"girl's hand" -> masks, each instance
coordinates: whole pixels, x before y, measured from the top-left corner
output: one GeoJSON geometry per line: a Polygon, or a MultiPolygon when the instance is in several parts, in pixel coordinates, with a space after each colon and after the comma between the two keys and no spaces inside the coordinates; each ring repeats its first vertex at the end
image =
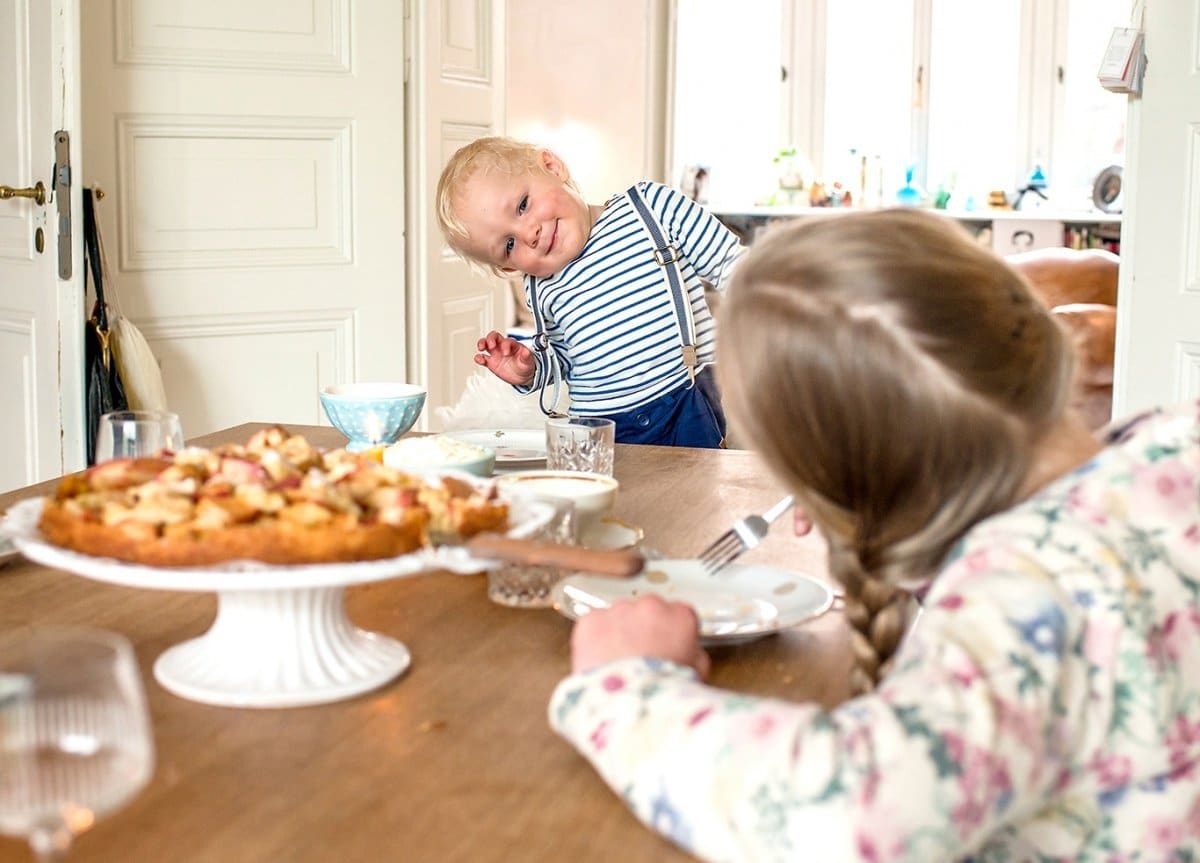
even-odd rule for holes
{"type": "Polygon", "coordinates": [[[536,365],[533,351],[517,340],[503,336],[496,331],[491,331],[477,342],[477,353],[474,358],[475,363],[484,366],[502,380],[510,384],[526,386],[532,382],[535,374],[536,365]]]}
{"type": "Polygon", "coordinates": [[[793,511],[794,535],[799,536],[805,536],[811,532],[813,525],[805,510],[799,506],[794,506],[793,511]]]}
{"type": "Polygon", "coordinates": [[[709,672],[710,659],[699,643],[699,621],[693,607],[681,602],[669,602],[654,594],[646,594],[634,599],[620,599],[607,609],[589,612],[576,622],[572,636],[572,671],[580,672],[621,658],[647,656],[668,660],[694,668],[703,680],[709,672]]]}

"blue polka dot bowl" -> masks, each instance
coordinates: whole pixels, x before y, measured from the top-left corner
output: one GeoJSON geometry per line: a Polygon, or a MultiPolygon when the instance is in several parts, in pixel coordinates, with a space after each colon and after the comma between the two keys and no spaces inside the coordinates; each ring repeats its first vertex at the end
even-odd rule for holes
{"type": "Polygon", "coordinates": [[[394,443],[415,424],[425,404],[427,392],[423,386],[399,383],[364,383],[333,384],[324,388],[319,395],[321,404],[331,424],[348,438],[347,450],[354,452],[394,443]]]}

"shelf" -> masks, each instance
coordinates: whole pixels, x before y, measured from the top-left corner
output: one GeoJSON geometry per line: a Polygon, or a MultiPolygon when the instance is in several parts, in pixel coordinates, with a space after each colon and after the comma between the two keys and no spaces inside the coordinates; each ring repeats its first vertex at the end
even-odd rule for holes
{"type": "MultiPolygon", "coordinates": [[[[1024,210],[983,209],[970,211],[923,208],[929,212],[957,220],[983,244],[1003,255],[1039,248],[1062,246],[1073,248],[1102,248],[1120,254],[1121,214],[1096,211],[1062,210],[1043,208],[1024,210]]],[[[771,222],[807,218],[830,218],[866,210],[853,207],[765,206],[734,207],[709,205],[708,209],[746,242],[752,242],[759,230],[771,222]]]]}
{"type": "MultiPolygon", "coordinates": [[[[1021,210],[984,209],[970,210],[939,210],[931,208],[922,208],[932,213],[949,216],[961,221],[982,222],[1014,220],[1056,221],[1071,224],[1120,224],[1122,217],[1120,213],[1105,213],[1098,210],[1059,210],[1048,208],[1021,210]]],[[[832,216],[856,212],[863,212],[863,208],[816,207],[797,205],[747,206],[707,205],[707,209],[719,218],[737,218],[760,219],[832,216]]]]}

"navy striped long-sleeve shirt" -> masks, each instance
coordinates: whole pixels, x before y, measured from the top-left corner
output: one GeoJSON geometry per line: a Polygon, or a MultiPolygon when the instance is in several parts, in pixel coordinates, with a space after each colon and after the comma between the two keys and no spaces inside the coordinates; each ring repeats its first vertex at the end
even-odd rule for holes
{"type": "MultiPolygon", "coordinates": [[[[610,199],[597,219],[580,255],[556,274],[536,280],[536,293],[551,348],[555,352],[569,387],[572,413],[585,416],[610,415],[632,410],[684,385],[689,378],[681,357],[681,339],[669,285],[654,256],[654,247],[628,197],[623,193],[610,199]]],[[[680,267],[692,313],[699,364],[697,370],[714,361],[715,327],[704,297],[704,281],[720,289],[743,249],[736,236],[708,211],[673,188],[645,180],[637,186],[680,256],[680,267]]],[[[540,388],[548,375],[546,358],[537,353],[537,369],[531,385],[517,388],[525,393],[540,388]]],[[[530,275],[525,282],[527,306],[530,302],[530,275]]]]}

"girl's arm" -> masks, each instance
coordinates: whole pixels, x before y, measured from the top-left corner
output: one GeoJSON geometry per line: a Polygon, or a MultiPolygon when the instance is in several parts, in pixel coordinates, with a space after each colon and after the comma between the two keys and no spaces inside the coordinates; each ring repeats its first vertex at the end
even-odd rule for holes
{"type": "Polygon", "coordinates": [[[895,671],[876,692],[828,711],[809,705],[739,695],[701,684],[695,669],[675,662],[637,657],[619,659],[569,677],[558,686],[550,706],[550,724],[587,758],[640,819],[706,860],[934,860],[960,857],[976,848],[1001,825],[1039,808],[1066,768],[1061,728],[1079,730],[1082,697],[1059,689],[1060,655],[1045,649],[1041,620],[1058,629],[1054,639],[1069,639],[1065,602],[1050,583],[997,576],[974,580],[970,594],[942,596],[942,606],[929,607],[902,649],[895,671]]]}

